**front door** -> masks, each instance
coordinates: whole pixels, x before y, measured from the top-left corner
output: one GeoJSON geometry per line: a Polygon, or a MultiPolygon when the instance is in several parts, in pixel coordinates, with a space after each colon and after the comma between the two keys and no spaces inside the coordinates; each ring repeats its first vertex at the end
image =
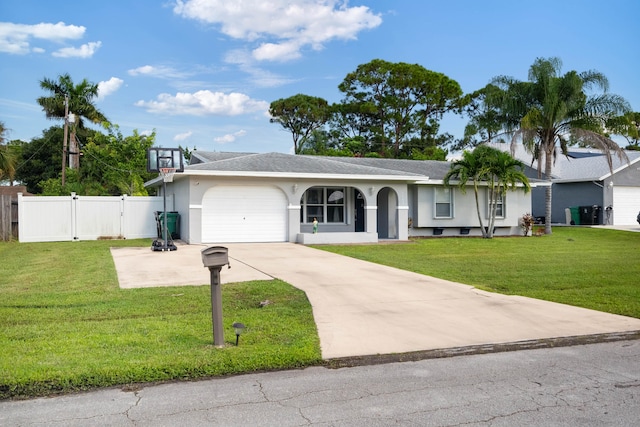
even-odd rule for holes
{"type": "Polygon", "coordinates": [[[355,232],[365,232],[365,214],[364,203],[365,203],[363,195],[357,190],[355,190],[355,232]]]}

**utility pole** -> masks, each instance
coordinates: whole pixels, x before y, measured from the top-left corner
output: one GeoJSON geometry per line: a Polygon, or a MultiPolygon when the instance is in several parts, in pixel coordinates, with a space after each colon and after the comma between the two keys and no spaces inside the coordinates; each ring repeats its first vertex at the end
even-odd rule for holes
{"type": "Polygon", "coordinates": [[[65,95],[64,106],[65,106],[64,127],[63,139],[62,162],[62,169],[61,182],[63,188],[65,186],[66,178],[66,165],[67,149],[68,127],[68,95],[65,95]]]}

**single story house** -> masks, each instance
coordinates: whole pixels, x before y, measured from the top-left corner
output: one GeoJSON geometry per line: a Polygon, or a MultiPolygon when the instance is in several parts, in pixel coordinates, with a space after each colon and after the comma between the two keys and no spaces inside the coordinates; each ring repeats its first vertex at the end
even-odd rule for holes
{"type": "MultiPolygon", "coordinates": [[[[450,162],[365,158],[328,157],[266,153],[261,154],[193,151],[190,163],[167,184],[167,195],[173,195],[174,205],[172,209],[180,214],[180,239],[190,243],[266,242],[286,241],[307,244],[377,242],[381,240],[406,240],[411,236],[481,235],[472,186],[464,193],[457,188],[444,186],[443,179],[450,167],[450,162]],[[312,232],[314,217],[318,222],[318,234],[312,232]]],[[[495,226],[495,235],[521,235],[519,224],[521,216],[531,211],[531,196],[520,188],[498,201],[498,216],[495,226]]],[[[480,204],[484,217],[488,217],[489,209],[488,192],[482,187],[480,204]]],[[[146,185],[162,187],[162,178],[158,177],[146,185]]]]}
{"type": "MultiPolygon", "coordinates": [[[[552,223],[566,224],[571,222],[570,212],[565,209],[579,208],[582,219],[581,224],[588,224],[591,217],[594,224],[615,225],[637,225],[636,218],[640,209],[640,151],[625,150],[628,160],[620,160],[615,154],[612,158],[613,172],[609,167],[606,156],[602,151],[588,148],[570,147],[566,156],[558,151],[552,170],[552,223]]],[[[527,153],[522,145],[517,145],[513,156],[527,165],[525,173],[531,178],[538,178],[538,163],[527,153]]],[[[541,185],[532,190],[532,216],[545,217],[545,190],[541,185]]],[[[510,151],[510,144],[495,143],[490,146],[506,151],[510,151]]]]}

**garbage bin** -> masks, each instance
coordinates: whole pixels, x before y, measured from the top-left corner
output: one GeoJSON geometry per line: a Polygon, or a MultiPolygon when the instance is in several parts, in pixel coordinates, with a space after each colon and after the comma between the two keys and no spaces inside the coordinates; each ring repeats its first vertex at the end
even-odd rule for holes
{"type": "Polygon", "coordinates": [[[599,224],[599,220],[601,207],[597,205],[590,206],[579,206],[580,214],[580,224],[585,225],[594,225],[599,224]]]}
{"type": "MultiPolygon", "coordinates": [[[[180,216],[178,212],[173,211],[171,212],[167,212],[167,232],[172,240],[180,239],[179,228],[180,230],[180,216]]],[[[159,238],[163,238],[164,228],[164,212],[158,212],[157,214],[159,225],[159,238]]]]}
{"type": "Polygon", "coordinates": [[[570,207],[572,225],[580,225],[580,211],[579,207],[570,207]]]}

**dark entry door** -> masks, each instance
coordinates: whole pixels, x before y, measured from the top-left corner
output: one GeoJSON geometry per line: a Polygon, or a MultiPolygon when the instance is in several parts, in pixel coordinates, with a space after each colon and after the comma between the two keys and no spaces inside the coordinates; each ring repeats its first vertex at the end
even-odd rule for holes
{"type": "Polygon", "coordinates": [[[355,232],[365,232],[365,214],[364,203],[365,203],[363,195],[357,190],[355,190],[355,232]]]}

